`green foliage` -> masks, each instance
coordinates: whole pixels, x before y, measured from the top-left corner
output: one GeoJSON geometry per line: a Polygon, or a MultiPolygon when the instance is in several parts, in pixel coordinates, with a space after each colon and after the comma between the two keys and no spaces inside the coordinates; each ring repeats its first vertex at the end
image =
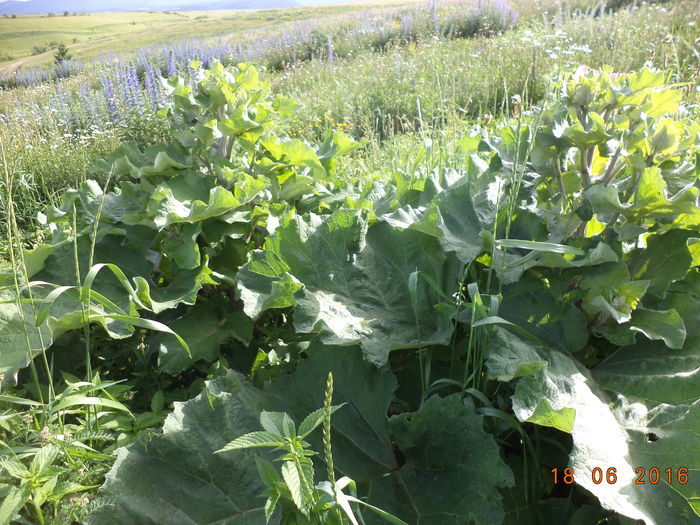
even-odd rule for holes
{"type": "MultiPolygon", "coordinates": [[[[359,348],[315,346],[294,374],[259,389],[231,371],[209,382],[201,395],[187,403],[177,404],[174,413],[167,418],[162,436],[121,451],[108,485],[107,506],[93,517],[93,523],[111,522],[115,518],[134,523],[147,521],[150,516],[170,516],[173,522],[188,514],[198,522],[227,518],[265,523],[264,491],[269,471],[255,454],[246,452],[213,454],[229,445],[235,448],[255,445],[258,452],[269,440],[288,448],[294,443],[301,444],[302,434],[318,450],[324,447],[310,432],[327,417],[327,409],[307,409],[324,404],[326,378],[331,371],[336,380],[335,399],[345,406],[331,421],[334,455],[342,455],[336,463],[337,471],[350,478],[388,471],[394,466],[385,414],[396,382],[389,372],[380,370],[363,362],[359,348]],[[190,483],[193,475],[207,480],[193,493],[190,483]],[[201,498],[213,494],[220,494],[206,506],[199,505],[201,498]],[[156,483],[158,479],[169,479],[168,484],[156,483]],[[274,409],[281,409],[291,415],[286,416],[274,409]],[[292,418],[302,422],[296,428],[292,418]]],[[[305,508],[301,497],[309,494],[314,480],[323,474],[311,471],[304,447],[295,447],[284,460],[293,462],[281,479],[297,488],[297,500],[283,490],[286,499],[305,508]]],[[[328,502],[323,483],[315,494],[324,502],[328,502]]],[[[273,458],[263,452],[262,459],[268,461],[273,458]]],[[[272,519],[279,522],[279,509],[272,519]]]]}
{"type": "Polygon", "coordinates": [[[331,344],[340,344],[360,341],[368,360],[381,365],[386,363],[389,351],[395,347],[404,348],[428,343],[447,344],[452,331],[450,318],[453,308],[447,304],[434,308],[441,298],[424,278],[411,289],[410,277],[417,271],[437,282],[449,282],[456,277],[456,261],[445,255],[434,238],[421,232],[397,231],[386,223],[377,224],[369,229],[359,210],[340,210],[324,217],[309,215],[308,221],[298,216],[279,226],[275,234],[241,271],[239,276],[240,292],[246,313],[255,319],[265,309],[296,306],[294,321],[296,330],[301,333],[321,332],[323,340],[331,344]]]}
{"type": "MultiPolygon", "coordinates": [[[[390,177],[342,178],[336,157],[358,147],[346,134],[328,131],[320,147],[284,133],[295,104],[272,94],[252,66],[202,68],[195,62],[196,88],[177,78],[165,82],[174,102],[162,114],[171,121],[173,140],[144,150],[127,143],[95,169],[103,184],[90,180],[44,213],[51,240],[33,250],[11,249],[13,271],[3,276],[0,336],[17,350],[0,355],[6,384],[29,376],[47,414],[64,413],[75,405],[102,408],[85,412],[118,437],[110,446],[124,444],[88,520],[93,523],[343,523],[488,523],[597,522],[700,523],[698,486],[691,474],[699,469],[696,311],[700,303],[698,150],[700,125],[685,105],[682,89],[651,68],[624,75],[581,68],[556,80],[545,103],[494,132],[470,133],[453,145],[460,169],[436,167],[390,177]],[[39,375],[52,378],[50,359],[69,359],[71,337],[84,339],[86,381],[59,395],[39,383],[39,375]],[[151,389],[127,406],[110,391],[119,378],[151,389]],[[576,485],[551,484],[551,470],[573,468],[576,485]],[[638,467],[661,470],[661,482],[634,483],[638,467]],[[595,471],[615,468],[616,482],[595,483],[595,471]],[[162,433],[144,432],[164,420],[162,433]]],[[[8,507],[35,501],[18,479],[12,485],[8,507]]]]}
{"type": "Polygon", "coordinates": [[[67,47],[64,43],[59,43],[57,47],[56,46],[56,51],[54,55],[54,61],[59,64],[65,61],[71,60],[73,58],[67,47]]]}
{"type": "Polygon", "coordinates": [[[281,478],[273,464],[256,457],[256,463],[261,479],[266,486],[265,494],[268,498],[265,505],[265,516],[268,523],[279,504],[282,510],[282,523],[358,523],[351,502],[364,504],[392,523],[399,525],[406,523],[358,499],[355,484],[350,478],[335,479],[330,441],[330,423],[332,413],[343,405],[332,406],[333,375],[329,372],[323,408],[313,412],[304,419],[298,429],[287,413],[261,411],[260,423],[264,430],[249,433],[237,438],[216,452],[220,453],[235,450],[262,447],[273,447],[281,453],[277,460],[281,462],[281,478]],[[324,424],[324,457],[328,470],[329,480],[314,484],[314,468],[311,457],[317,453],[308,449],[310,445],[303,440],[321,424],[324,424]],[[343,492],[344,487],[349,487],[350,495],[343,492]]]}
{"type": "Polygon", "coordinates": [[[84,494],[98,487],[110,463],[110,446],[103,448],[99,444],[112,441],[112,434],[107,430],[111,414],[120,413],[131,420],[135,418],[123,403],[117,400],[127,389],[112,382],[100,381],[98,376],[94,382],[81,381],[65,373],[66,387],[47,404],[11,395],[0,395],[0,403],[18,410],[4,410],[0,418],[0,438],[4,448],[0,462],[0,494],[4,495],[0,508],[0,523],[7,524],[21,521],[20,514],[37,523],[69,523],[80,519],[89,500],[84,494]]]}
{"type": "MultiPolygon", "coordinates": [[[[332,178],[332,158],[355,147],[351,139],[339,132],[331,132],[322,146],[314,149],[295,139],[271,142],[278,120],[292,111],[294,105],[282,97],[272,97],[252,66],[225,69],[220,64],[202,72],[196,94],[180,80],[168,84],[175,102],[169,110],[176,140],[141,151],[127,143],[96,169],[103,169],[115,190],[105,193],[97,182],[90,181],[64,195],[61,205],[48,210],[46,218],[51,240],[27,256],[29,278],[48,284],[33,284],[36,299],[42,302],[41,317],[19,326],[12,319],[37,315],[34,302],[13,310],[8,306],[2,314],[11,317],[3,324],[2,337],[25,337],[26,342],[9,348],[25,348],[13,360],[8,356],[0,362],[0,368],[7,377],[28,364],[27,356],[47,348],[61,334],[95,320],[111,338],[129,337],[137,326],[173,333],[156,319],[139,318],[138,309],[158,315],[181,304],[195,304],[197,292],[204,286],[231,282],[239,266],[245,262],[248,250],[257,245],[270,215],[285,214],[285,206],[314,207],[322,203],[324,181],[332,178]],[[74,251],[79,255],[71,267],[58,262],[71,259],[74,251]],[[293,153],[302,147],[307,149],[303,161],[293,153]]],[[[190,331],[197,348],[193,356],[186,341],[174,342],[167,338],[152,343],[160,353],[161,367],[177,373],[201,357],[215,358],[216,346],[206,348],[200,326],[190,331]]],[[[241,313],[223,315],[222,322],[230,324],[230,336],[246,343],[250,340],[250,321],[241,313]]],[[[203,318],[196,310],[214,312],[202,301],[176,324],[185,332],[203,318]]],[[[209,332],[219,344],[229,338],[223,332],[213,333],[224,325],[220,323],[209,332]]]]}

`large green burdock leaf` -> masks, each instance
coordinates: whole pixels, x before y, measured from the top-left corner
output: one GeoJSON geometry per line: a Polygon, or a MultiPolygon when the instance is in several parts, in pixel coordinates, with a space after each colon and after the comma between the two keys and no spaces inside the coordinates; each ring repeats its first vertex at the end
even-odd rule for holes
{"type": "MultiPolygon", "coordinates": [[[[47,349],[64,332],[82,327],[85,319],[81,306],[77,285],[73,243],[69,242],[57,246],[43,245],[27,254],[29,277],[32,283],[33,304],[29,303],[29,293],[23,292],[22,297],[23,303],[21,311],[17,305],[15,292],[7,287],[0,295],[0,351],[0,371],[9,382],[17,371],[30,363],[29,356],[36,357],[43,349],[47,349]],[[65,293],[61,293],[49,303],[43,301],[59,286],[66,287],[65,293]],[[39,314],[44,309],[43,319],[39,314]],[[38,319],[41,327],[36,327],[38,319]]],[[[137,272],[147,275],[153,266],[146,258],[144,252],[122,243],[123,237],[107,234],[95,246],[93,263],[115,262],[132,275],[137,272]]],[[[115,312],[93,300],[92,307],[85,311],[91,315],[100,316],[106,313],[133,314],[133,306],[128,294],[114,274],[104,270],[95,280],[91,289],[115,304],[124,311],[115,312]]],[[[133,333],[133,327],[121,321],[101,317],[95,320],[113,337],[125,337],[133,333]]],[[[82,285],[89,271],[89,253],[90,243],[86,237],[81,236],[78,241],[78,259],[82,285]]],[[[3,275],[2,282],[12,282],[11,276],[3,275]]]]}
{"type": "Polygon", "coordinates": [[[663,294],[672,282],[683,279],[691,266],[692,258],[686,243],[686,241],[696,233],[689,230],[673,230],[665,234],[650,236],[647,240],[647,248],[634,250],[629,254],[629,270],[633,278],[650,280],[648,293],[655,294],[663,294]]]}
{"type": "MultiPolygon", "coordinates": [[[[567,354],[522,340],[504,329],[495,327],[492,334],[487,365],[491,376],[503,382],[519,377],[513,398],[513,411],[519,420],[556,428],[572,434],[573,444],[570,460],[577,482],[598,497],[603,507],[616,511],[631,518],[644,520],[650,524],[669,524],[674,525],[700,523],[700,517],[692,509],[700,495],[700,485],[694,472],[700,469],[700,441],[697,396],[685,389],[683,395],[673,394],[671,385],[693,384],[690,378],[680,382],[664,381],[663,372],[658,375],[662,381],[657,385],[647,374],[653,374],[654,363],[648,361],[650,353],[625,352],[629,360],[622,367],[616,354],[598,369],[595,377],[602,380],[602,386],[596,382],[589,371],[567,354]],[[666,477],[665,469],[671,468],[675,477],[681,467],[689,468],[689,481],[685,486],[677,482],[652,484],[647,480],[645,485],[635,484],[637,467],[656,468],[666,477]],[[617,481],[613,484],[592,482],[592,470],[599,467],[605,473],[610,468],[616,468],[617,481]],[[677,405],[664,404],[672,401],[681,402],[677,405]]],[[[684,366],[676,360],[660,368],[671,376],[684,366]]],[[[697,360],[692,369],[679,373],[680,377],[697,369],[697,360]]]]}
{"type": "Polygon", "coordinates": [[[113,169],[115,175],[128,174],[135,178],[154,176],[171,176],[179,173],[191,164],[186,151],[174,143],[168,144],[157,144],[142,151],[132,142],[122,144],[108,159],[99,162],[96,168],[107,174],[113,169]]]}
{"type": "Polygon", "coordinates": [[[491,229],[491,224],[485,220],[493,214],[493,202],[490,207],[482,202],[482,206],[479,210],[475,206],[472,194],[473,190],[467,183],[453,188],[437,196],[432,205],[436,208],[435,219],[435,226],[441,232],[440,243],[445,251],[454,251],[461,261],[469,263],[479,255],[482,250],[481,231],[491,229]]]}
{"type": "Polygon", "coordinates": [[[36,312],[30,303],[17,304],[16,293],[12,290],[0,290],[0,372],[4,377],[4,381],[0,380],[0,384],[13,382],[17,371],[27,366],[33,358],[52,343],[50,331],[45,325],[35,328],[36,312]]]}
{"type": "MultiPolygon", "coordinates": [[[[6,287],[0,300],[5,304],[0,304],[0,374],[5,374],[9,382],[17,370],[29,365],[29,355],[35,356],[43,349],[47,349],[63,333],[83,327],[87,314],[113,338],[124,338],[133,334],[134,324],[124,316],[132,316],[137,319],[137,308],[146,308],[158,313],[174,308],[180,304],[194,304],[197,293],[204,284],[213,284],[205,260],[201,267],[177,272],[172,280],[159,286],[154,283],[152,277],[157,256],[140,237],[146,228],[128,226],[129,235],[113,234],[101,236],[95,244],[91,267],[90,255],[91,243],[86,235],[79,235],[77,245],[80,282],[76,279],[77,271],[72,240],[54,245],[45,244],[25,253],[32,288],[33,306],[29,303],[29,294],[25,291],[22,296],[24,302],[21,316],[12,290],[6,287]],[[89,293],[91,306],[87,307],[88,290],[85,284],[88,276],[95,271],[89,293]],[[81,307],[81,292],[85,310],[81,307]]],[[[198,356],[205,357],[213,354],[210,348],[197,346],[198,356]]],[[[177,342],[179,358],[191,362],[184,348],[177,342]]],[[[4,283],[12,283],[11,274],[2,274],[0,280],[4,283]]]]}
{"type": "Polygon", "coordinates": [[[299,139],[291,139],[283,142],[273,139],[269,139],[263,142],[263,145],[277,161],[285,165],[308,167],[310,171],[315,178],[321,178],[328,175],[316,152],[307,144],[299,139]]]}
{"type": "Polygon", "coordinates": [[[630,330],[643,333],[648,338],[652,340],[663,340],[669,348],[681,348],[684,343],[686,335],[686,330],[683,320],[677,312],[673,309],[659,311],[642,308],[638,308],[634,313],[630,322],[630,330]]]}
{"type": "Polygon", "coordinates": [[[332,216],[322,217],[311,214],[308,219],[296,217],[280,228],[266,241],[264,250],[255,251],[252,260],[238,272],[239,286],[246,313],[255,319],[264,309],[295,306],[294,321],[296,330],[303,333],[320,332],[325,343],[332,344],[360,343],[368,359],[380,365],[385,363],[392,349],[447,343],[452,332],[452,306],[439,304],[442,298],[432,286],[435,282],[449,297],[455,290],[457,279],[456,260],[445,254],[437,239],[417,231],[395,229],[383,221],[368,228],[359,210],[338,210],[332,216]]]}
{"type": "MultiPolygon", "coordinates": [[[[293,374],[259,389],[233,372],[208,382],[204,392],[189,402],[175,404],[175,410],[166,420],[162,435],[154,437],[146,444],[138,443],[127,449],[120,449],[117,461],[108,476],[103,492],[110,504],[90,519],[93,524],[131,523],[207,524],[214,523],[264,524],[262,486],[253,457],[261,451],[232,451],[221,454],[213,453],[241,435],[260,429],[259,416],[260,411],[288,411],[298,424],[311,412],[321,407],[327,374],[332,370],[334,377],[334,403],[345,404],[332,418],[333,445],[336,467],[342,473],[360,478],[364,476],[379,476],[396,468],[386,415],[396,382],[390,371],[378,369],[364,362],[359,347],[327,347],[315,344],[293,374]]],[[[320,449],[320,431],[308,437],[320,449]]],[[[320,475],[325,471],[319,457],[315,459],[320,475]]],[[[279,517],[273,517],[272,523],[279,523],[279,517]]]]}
{"type": "Polygon", "coordinates": [[[697,365],[700,359],[700,339],[696,336],[687,340],[682,349],[670,350],[661,343],[646,341],[620,350],[594,370],[594,376],[605,389],[615,393],[618,400],[617,417],[627,429],[630,437],[630,456],[633,466],[644,468],[647,474],[651,468],[658,468],[662,473],[660,484],[652,485],[647,476],[645,485],[636,486],[654,509],[653,515],[659,523],[700,523],[700,375],[697,365]],[[688,481],[685,485],[678,481],[679,468],[688,468],[688,481]],[[663,518],[662,510],[669,505],[673,507],[673,516],[663,518]],[[671,483],[668,483],[667,468],[671,468],[671,483]]]}
{"type": "Polygon", "coordinates": [[[149,211],[154,214],[154,222],[157,227],[161,228],[178,223],[195,223],[233,211],[242,205],[232,193],[220,186],[213,187],[206,199],[194,199],[190,196],[178,198],[177,193],[173,193],[172,182],[157,187],[151,198],[151,204],[149,204],[149,211]]]}
{"type": "Polygon", "coordinates": [[[217,522],[235,524],[264,524],[264,499],[258,497],[264,488],[258,477],[253,454],[242,452],[223,457],[213,453],[236,437],[259,428],[258,415],[262,409],[271,409],[268,396],[233,373],[208,382],[205,391],[196,398],[185,403],[176,403],[174,412],[166,419],[162,435],[152,439],[146,444],[138,443],[127,449],[120,449],[115,463],[107,478],[103,491],[110,503],[90,518],[90,523],[97,524],[129,523],[134,524],[200,524],[217,522]]]}
{"type": "Polygon", "coordinates": [[[700,361],[700,340],[696,339],[687,342],[682,349],[672,350],[665,347],[663,343],[647,341],[622,348],[594,370],[594,375],[604,388],[632,398],[636,398],[655,404],[688,404],[700,399],[700,373],[697,369],[697,365],[700,361]]]}
{"type": "MultiPolygon", "coordinates": [[[[93,265],[100,263],[109,263],[117,265],[127,277],[136,276],[149,276],[155,269],[147,247],[140,243],[131,243],[127,237],[119,235],[106,235],[96,243],[92,261],[93,265]]],[[[45,261],[41,270],[31,277],[34,281],[43,281],[58,285],[77,285],[76,274],[76,266],[73,243],[69,242],[55,249],[45,261]]],[[[103,271],[98,275],[93,284],[92,289],[108,298],[123,309],[128,312],[131,306],[128,293],[120,282],[111,272],[103,271]]],[[[77,243],[78,261],[81,285],[90,270],[90,254],[91,242],[87,236],[80,236],[77,243]]],[[[80,309],[79,303],[75,302],[74,306],[76,310],[80,309]]]]}
{"type": "MultiPolygon", "coordinates": [[[[513,474],[501,459],[499,448],[493,436],[483,430],[483,416],[477,415],[471,401],[456,394],[446,398],[430,397],[417,412],[402,414],[391,419],[391,430],[406,462],[396,472],[372,482],[369,494],[370,501],[411,524],[424,525],[500,524],[505,516],[498,488],[512,486],[513,474]]],[[[381,523],[375,519],[371,523],[381,523]]]]}
{"type": "MultiPolygon", "coordinates": [[[[630,218],[649,222],[655,225],[672,223],[677,228],[690,227],[696,229],[700,224],[700,210],[697,205],[698,189],[691,185],[687,185],[675,195],[669,197],[667,184],[663,177],[659,167],[646,169],[641,177],[638,188],[635,194],[634,204],[629,211],[630,218]]],[[[670,226],[661,226],[666,229],[670,226]]]]}
{"type": "Polygon", "coordinates": [[[586,292],[582,303],[583,309],[592,315],[600,313],[610,317],[617,323],[624,323],[630,320],[634,312],[649,286],[649,280],[643,280],[631,281],[627,266],[623,263],[619,262],[615,264],[606,264],[586,270],[581,283],[581,288],[586,292]]]}
{"type": "MultiPolygon", "coordinates": [[[[300,421],[323,404],[327,375],[330,370],[334,377],[333,403],[345,405],[333,414],[332,423],[333,428],[332,439],[335,466],[338,471],[358,481],[379,476],[397,467],[397,461],[394,456],[389,433],[389,424],[386,416],[397,384],[393,374],[386,368],[378,368],[365,362],[359,346],[325,346],[315,341],[307,350],[309,356],[292,374],[265,385],[264,390],[278,399],[278,408],[287,411],[296,421],[300,421]]],[[[306,439],[314,445],[314,450],[322,450],[321,433],[314,433],[306,439]]]]}
{"type": "Polygon", "coordinates": [[[518,281],[526,269],[539,267],[569,269],[588,269],[595,271],[609,263],[618,261],[618,257],[607,244],[600,242],[580,256],[573,257],[579,250],[574,247],[563,245],[540,242],[521,241],[513,239],[499,241],[500,245],[513,244],[518,248],[531,250],[523,255],[518,255],[516,251],[512,249],[506,253],[500,252],[496,255],[497,269],[504,284],[510,284],[518,281]],[[552,246],[558,249],[570,251],[570,253],[552,251],[552,246]],[[526,243],[533,244],[529,248],[526,243]]]}
{"type": "Polygon", "coordinates": [[[644,505],[657,524],[682,525],[700,525],[700,401],[696,400],[692,403],[679,405],[659,405],[646,411],[640,402],[629,403],[616,411],[618,418],[628,431],[630,438],[629,447],[631,464],[636,468],[643,468],[645,473],[645,484],[635,486],[643,498],[644,505]],[[650,472],[654,467],[660,471],[660,481],[657,485],[650,482],[650,472]],[[687,469],[686,484],[680,476],[682,468],[687,469]]]}
{"type": "Polygon", "coordinates": [[[545,287],[542,278],[537,278],[534,274],[526,273],[519,281],[504,288],[503,294],[507,299],[499,308],[499,316],[526,329],[533,334],[556,348],[575,352],[581,350],[588,340],[587,323],[586,319],[582,312],[572,304],[561,300],[562,283],[551,278],[545,287]]]}
{"type": "Polygon", "coordinates": [[[215,360],[219,355],[219,348],[230,339],[234,338],[246,344],[250,342],[252,335],[252,324],[249,318],[242,312],[233,312],[225,306],[211,300],[200,299],[198,303],[189,309],[180,317],[169,323],[165,323],[189,345],[189,354],[174,335],[162,333],[155,335],[150,342],[151,346],[157,348],[159,353],[159,367],[168,373],[176,374],[186,369],[200,359],[211,361],[215,360]]]}
{"type": "MultiPolygon", "coordinates": [[[[444,251],[454,252],[462,262],[471,263],[483,250],[481,236],[482,231],[491,229],[496,206],[485,181],[479,181],[479,185],[466,182],[439,192],[428,205],[416,208],[408,205],[380,218],[395,227],[420,231],[438,238],[444,251]]],[[[492,178],[484,177],[492,182],[492,178]]]]}

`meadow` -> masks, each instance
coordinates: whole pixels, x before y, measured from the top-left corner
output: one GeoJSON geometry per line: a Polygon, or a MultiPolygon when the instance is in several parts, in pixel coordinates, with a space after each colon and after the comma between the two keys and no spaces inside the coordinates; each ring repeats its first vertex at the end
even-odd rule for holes
{"type": "Polygon", "coordinates": [[[433,4],[393,2],[243,13],[127,13],[68,17],[0,19],[0,42],[22,59],[43,41],[69,38],[75,59],[53,66],[49,50],[0,78],[0,523],[493,524],[700,524],[700,384],[697,379],[700,291],[700,14],[691,0],[657,2],[570,0],[443,0],[433,4]]]}
{"type": "MultiPolygon", "coordinates": [[[[338,16],[340,8],[331,6],[320,6],[315,8],[244,11],[167,11],[111,13],[59,13],[0,17],[0,71],[20,61],[23,68],[52,64],[55,52],[50,44],[65,43],[72,56],[79,60],[98,59],[109,53],[121,55],[154,45],[179,41],[189,38],[204,38],[224,35],[229,39],[239,39],[249,30],[267,30],[288,22],[338,16]]],[[[342,6],[342,13],[367,10],[367,4],[358,3],[342,6]]],[[[413,1],[384,0],[375,6],[393,6],[397,4],[411,4],[413,1]]]]}

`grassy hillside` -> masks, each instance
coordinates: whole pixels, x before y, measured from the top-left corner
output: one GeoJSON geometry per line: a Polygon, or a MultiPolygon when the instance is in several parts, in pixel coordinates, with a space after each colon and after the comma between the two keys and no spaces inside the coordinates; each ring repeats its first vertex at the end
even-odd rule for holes
{"type": "Polygon", "coordinates": [[[259,30],[285,23],[337,15],[378,5],[386,6],[409,3],[413,0],[376,0],[372,2],[351,3],[340,5],[287,9],[244,11],[208,11],[121,13],[98,13],[63,16],[33,15],[0,18],[0,69],[22,61],[21,67],[29,67],[49,63],[53,60],[53,51],[48,45],[52,42],[65,43],[75,58],[90,59],[106,52],[127,53],[145,47],[194,37],[201,38],[224,34],[235,35],[253,29],[259,30]],[[44,53],[36,53],[41,48],[47,48],[44,53]]]}

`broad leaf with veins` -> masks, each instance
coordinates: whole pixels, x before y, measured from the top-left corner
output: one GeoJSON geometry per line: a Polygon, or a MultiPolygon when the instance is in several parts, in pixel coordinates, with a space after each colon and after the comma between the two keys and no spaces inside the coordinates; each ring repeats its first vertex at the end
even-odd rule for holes
{"type": "MultiPolygon", "coordinates": [[[[654,370],[637,348],[626,352],[632,359],[619,368],[614,364],[623,358],[619,353],[597,370],[594,379],[589,371],[569,355],[521,339],[504,329],[496,327],[493,332],[487,365],[490,375],[503,382],[519,377],[512,400],[514,413],[519,420],[556,428],[572,435],[574,445],[570,455],[570,466],[575,470],[576,482],[597,496],[602,505],[631,518],[644,520],[651,525],[700,523],[699,507],[700,485],[694,472],[700,470],[700,428],[698,416],[700,408],[697,392],[679,396],[669,390],[664,397],[664,383],[655,384],[653,376],[640,381],[639,370],[654,370]],[[662,472],[669,467],[676,474],[680,468],[687,467],[691,481],[682,486],[679,482],[641,485],[636,483],[638,466],[648,470],[654,466],[662,472]],[[592,470],[600,467],[604,473],[610,468],[616,468],[617,482],[596,484],[592,479],[592,470]],[[668,502],[673,502],[674,514],[668,514],[668,502]]],[[[682,362],[671,360],[659,368],[671,371],[683,368],[682,362]]],[[[690,385],[697,381],[689,378],[685,381],[690,385]]]]}
{"type": "Polygon", "coordinates": [[[385,364],[390,350],[447,342],[452,332],[452,306],[439,304],[441,299],[429,282],[439,283],[449,297],[454,291],[458,276],[456,259],[443,252],[437,239],[420,232],[409,230],[396,230],[386,223],[379,223],[368,227],[358,210],[340,210],[324,218],[311,214],[308,218],[296,217],[280,228],[266,242],[263,250],[255,252],[251,261],[239,273],[239,289],[248,315],[254,318],[266,309],[293,306],[295,327],[302,333],[320,332],[322,339],[329,344],[360,343],[368,359],[378,364],[385,364]],[[428,279],[418,277],[412,290],[411,275],[417,272],[427,275],[428,279]]]}

